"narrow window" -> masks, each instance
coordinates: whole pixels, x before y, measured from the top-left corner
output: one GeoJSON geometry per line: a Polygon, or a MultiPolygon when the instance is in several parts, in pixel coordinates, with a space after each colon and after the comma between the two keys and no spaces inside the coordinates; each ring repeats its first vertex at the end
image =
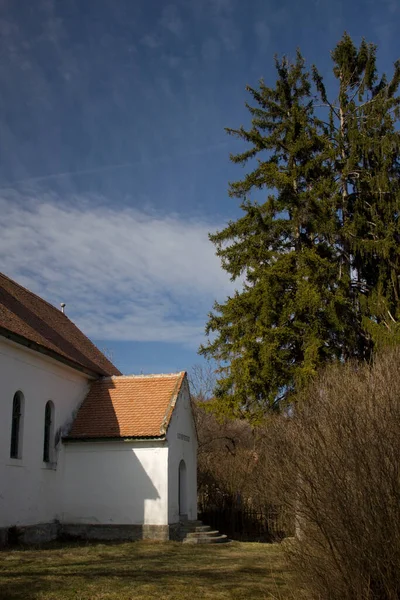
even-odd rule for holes
{"type": "Polygon", "coordinates": [[[51,450],[52,452],[51,444],[53,428],[54,414],[54,407],[53,402],[49,401],[46,403],[45,410],[44,435],[43,458],[43,462],[51,462],[51,450]]]}
{"type": "Polygon", "coordinates": [[[21,426],[23,406],[23,396],[21,392],[16,392],[13,399],[12,416],[11,438],[10,457],[13,458],[21,458],[21,426]]]}

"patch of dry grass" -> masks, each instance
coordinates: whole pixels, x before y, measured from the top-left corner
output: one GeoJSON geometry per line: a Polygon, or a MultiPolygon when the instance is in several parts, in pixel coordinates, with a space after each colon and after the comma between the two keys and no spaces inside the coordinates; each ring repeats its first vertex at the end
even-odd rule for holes
{"type": "Polygon", "coordinates": [[[194,546],[171,542],[136,542],[115,544],[96,543],[88,544],[54,544],[35,549],[14,549],[0,552],[0,599],[5,600],[118,600],[150,600],[154,599],[173,600],[197,599],[214,600],[230,599],[237,600],[277,599],[281,600],[300,598],[293,591],[291,577],[288,571],[279,545],[235,542],[227,545],[194,546]]]}

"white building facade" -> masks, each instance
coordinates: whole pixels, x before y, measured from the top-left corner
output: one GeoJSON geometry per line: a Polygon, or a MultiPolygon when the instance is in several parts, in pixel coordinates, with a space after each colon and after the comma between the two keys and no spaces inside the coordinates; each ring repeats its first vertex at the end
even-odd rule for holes
{"type": "Polygon", "coordinates": [[[123,376],[62,313],[2,275],[0,281],[4,288],[4,295],[0,295],[0,375],[2,383],[0,395],[0,543],[19,541],[28,543],[56,539],[59,535],[98,539],[178,538],[180,522],[197,519],[196,455],[197,439],[186,373],[150,376],[123,376]]]}
{"type": "MultiPolygon", "coordinates": [[[[131,539],[146,538],[167,539],[178,535],[176,529],[179,522],[197,520],[197,489],[196,485],[197,455],[197,439],[186,377],[176,399],[170,422],[164,439],[116,440],[73,440],[65,442],[65,460],[63,480],[63,506],[61,518],[64,532],[69,535],[87,537],[115,539],[129,535],[131,539]]],[[[137,377],[139,381],[146,377],[137,377]]]]}

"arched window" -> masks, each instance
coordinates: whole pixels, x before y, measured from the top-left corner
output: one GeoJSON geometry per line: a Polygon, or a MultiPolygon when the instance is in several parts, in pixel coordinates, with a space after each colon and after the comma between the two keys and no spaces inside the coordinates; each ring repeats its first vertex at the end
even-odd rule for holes
{"type": "Polygon", "coordinates": [[[44,431],[43,462],[51,462],[53,449],[52,444],[54,428],[54,405],[51,401],[47,401],[45,408],[44,431]]]}
{"type": "Polygon", "coordinates": [[[10,457],[15,459],[21,458],[22,442],[22,424],[24,404],[24,398],[22,392],[19,391],[14,394],[12,410],[11,442],[10,451],[10,457]]]}

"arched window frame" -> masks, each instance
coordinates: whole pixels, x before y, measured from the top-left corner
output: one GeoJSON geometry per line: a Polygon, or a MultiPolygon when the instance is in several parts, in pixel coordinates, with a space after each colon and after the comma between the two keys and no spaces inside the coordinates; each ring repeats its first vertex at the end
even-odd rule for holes
{"type": "Polygon", "coordinates": [[[55,414],[54,403],[50,400],[46,402],[44,414],[44,426],[43,449],[43,462],[50,464],[54,461],[54,418],[55,414]]]}
{"type": "Polygon", "coordinates": [[[10,459],[21,459],[22,457],[23,426],[25,401],[23,393],[19,390],[14,394],[12,408],[11,432],[10,449],[10,459]]]}

